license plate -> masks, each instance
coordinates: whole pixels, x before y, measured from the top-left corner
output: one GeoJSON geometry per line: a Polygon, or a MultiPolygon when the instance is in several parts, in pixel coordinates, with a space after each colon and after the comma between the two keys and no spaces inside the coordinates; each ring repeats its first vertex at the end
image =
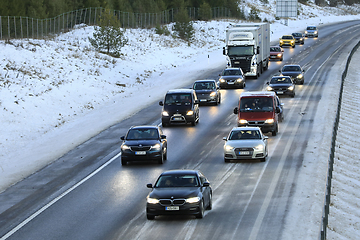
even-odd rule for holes
{"type": "Polygon", "coordinates": [[[170,211],[175,211],[179,210],[179,206],[168,206],[170,207],[165,207],[165,210],[170,211]]]}
{"type": "Polygon", "coordinates": [[[277,94],[283,94],[285,92],[281,91],[277,91],[277,94]]]}
{"type": "Polygon", "coordinates": [[[239,64],[239,62],[237,61],[235,61],[234,64],[239,64]]]}
{"type": "Polygon", "coordinates": [[[174,114],[175,117],[179,117],[180,116],[181,118],[181,114],[174,114]]]}
{"type": "Polygon", "coordinates": [[[146,151],[137,151],[136,150],[135,155],[146,155],[146,151]]]}
{"type": "Polygon", "coordinates": [[[228,84],[234,84],[234,82],[228,82],[228,84]]]}
{"type": "Polygon", "coordinates": [[[200,99],[201,103],[202,102],[208,101],[205,99],[200,99]]]}
{"type": "Polygon", "coordinates": [[[241,151],[240,150],[239,155],[248,155],[251,153],[248,151],[241,151]]]}
{"type": "Polygon", "coordinates": [[[172,120],[177,121],[181,121],[183,119],[180,117],[176,117],[172,120]]]}
{"type": "Polygon", "coordinates": [[[276,56],[271,56],[271,58],[276,58],[276,56]]]}

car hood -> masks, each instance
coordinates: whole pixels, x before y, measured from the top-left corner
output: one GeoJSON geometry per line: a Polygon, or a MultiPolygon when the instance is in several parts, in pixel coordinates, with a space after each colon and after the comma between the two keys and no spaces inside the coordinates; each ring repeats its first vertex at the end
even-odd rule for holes
{"type": "Polygon", "coordinates": [[[292,72],[288,71],[290,72],[281,72],[282,75],[287,76],[296,76],[300,74],[301,74],[303,73],[298,71],[292,72]]]}
{"type": "Polygon", "coordinates": [[[283,53],[281,52],[270,52],[270,55],[277,55],[283,53]]]}
{"type": "Polygon", "coordinates": [[[226,143],[226,145],[236,148],[252,148],[265,143],[260,139],[251,139],[247,140],[228,140],[226,143]]]}
{"type": "Polygon", "coordinates": [[[216,92],[216,90],[212,89],[213,90],[209,89],[207,90],[197,90],[195,91],[197,95],[198,94],[210,94],[212,92],[216,92]]]}
{"type": "Polygon", "coordinates": [[[232,80],[242,78],[241,76],[233,75],[231,76],[221,76],[222,79],[227,80],[232,80]]]}
{"type": "Polygon", "coordinates": [[[273,118],[274,116],[274,112],[252,112],[248,111],[250,112],[240,112],[240,119],[245,119],[249,121],[265,121],[267,119],[273,118]]]}
{"type": "Polygon", "coordinates": [[[280,87],[286,88],[292,86],[292,84],[290,83],[283,83],[279,84],[269,84],[269,87],[278,88],[282,88],[280,87]]]}
{"type": "Polygon", "coordinates": [[[140,145],[145,146],[154,145],[160,142],[158,141],[160,140],[126,140],[125,143],[128,146],[138,146],[140,145]]]}
{"type": "Polygon", "coordinates": [[[173,199],[180,198],[185,198],[194,197],[198,196],[199,191],[199,187],[170,187],[166,188],[153,188],[152,192],[149,195],[149,197],[154,198],[162,199],[166,199],[175,198],[173,199]]]}

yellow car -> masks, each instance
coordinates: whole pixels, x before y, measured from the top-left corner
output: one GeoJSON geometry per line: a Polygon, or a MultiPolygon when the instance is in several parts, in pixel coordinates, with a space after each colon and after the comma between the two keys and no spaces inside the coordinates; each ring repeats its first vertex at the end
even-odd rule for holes
{"type": "Polygon", "coordinates": [[[294,48],[295,48],[295,42],[296,42],[295,38],[291,35],[284,35],[280,38],[279,45],[281,47],[285,45],[290,46],[294,48]]]}

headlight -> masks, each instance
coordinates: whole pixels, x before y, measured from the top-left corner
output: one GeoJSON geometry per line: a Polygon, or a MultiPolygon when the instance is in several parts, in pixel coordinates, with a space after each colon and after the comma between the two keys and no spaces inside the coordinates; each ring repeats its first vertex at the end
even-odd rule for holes
{"type": "Polygon", "coordinates": [[[189,110],[186,115],[193,115],[194,114],[193,110],[189,110]]]}
{"type": "Polygon", "coordinates": [[[240,119],[239,122],[241,124],[247,124],[248,122],[248,121],[244,119],[240,119]]]}
{"type": "Polygon", "coordinates": [[[299,78],[303,78],[303,76],[304,75],[300,74],[296,77],[299,78]]]}
{"type": "Polygon", "coordinates": [[[267,91],[272,91],[273,89],[273,88],[269,86],[265,89],[267,89],[267,91]]]}
{"type": "Polygon", "coordinates": [[[215,97],[216,96],[216,92],[211,92],[210,95],[211,97],[215,97]]]}
{"type": "Polygon", "coordinates": [[[218,80],[221,82],[225,82],[225,80],[221,78],[218,80]]]}
{"type": "Polygon", "coordinates": [[[130,147],[124,144],[121,146],[122,151],[123,150],[129,150],[130,148],[130,147]]]}
{"type": "Polygon", "coordinates": [[[288,90],[293,91],[294,90],[294,86],[290,86],[289,88],[288,86],[288,90]]]}
{"type": "Polygon", "coordinates": [[[309,32],[305,31],[305,35],[306,34],[309,32]]]}
{"type": "Polygon", "coordinates": [[[300,38],[300,41],[304,40],[302,39],[304,38],[300,38]]]}
{"type": "Polygon", "coordinates": [[[281,53],[280,53],[276,55],[278,56],[276,57],[281,57],[281,53]]]}
{"type": "Polygon", "coordinates": [[[151,204],[155,204],[159,203],[159,200],[155,198],[149,198],[148,196],[147,201],[147,203],[151,204]]]}
{"type": "Polygon", "coordinates": [[[274,119],[268,119],[264,122],[270,124],[274,123],[274,119]]]}
{"type": "Polygon", "coordinates": [[[151,147],[151,149],[158,150],[160,150],[161,146],[158,142],[156,145],[155,143],[155,145],[151,147]]]}
{"type": "Polygon", "coordinates": [[[186,202],[189,203],[196,203],[200,201],[200,197],[194,197],[186,199],[186,202]]]}
{"type": "Polygon", "coordinates": [[[162,114],[164,116],[169,116],[169,115],[167,111],[163,111],[162,114]]]}
{"type": "Polygon", "coordinates": [[[296,40],[291,40],[291,43],[294,43],[295,41],[296,40]]]}
{"type": "Polygon", "coordinates": [[[264,148],[265,147],[261,144],[257,146],[256,145],[255,150],[262,151],[264,148]]]}
{"type": "Polygon", "coordinates": [[[315,31],[314,34],[317,34],[317,31],[315,31]]]}
{"type": "Polygon", "coordinates": [[[283,43],[283,40],[280,40],[280,43],[283,43]]]}
{"type": "Polygon", "coordinates": [[[240,82],[244,79],[240,78],[239,78],[235,81],[240,82]]]}
{"type": "Polygon", "coordinates": [[[226,145],[225,148],[225,150],[230,151],[234,149],[235,148],[229,145],[226,145]]]}

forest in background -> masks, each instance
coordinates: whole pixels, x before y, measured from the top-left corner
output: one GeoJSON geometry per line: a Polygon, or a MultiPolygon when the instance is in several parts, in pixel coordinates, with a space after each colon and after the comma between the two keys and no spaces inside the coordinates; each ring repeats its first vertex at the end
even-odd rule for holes
{"type": "Polygon", "coordinates": [[[85,8],[95,7],[99,7],[127,12],[140,13],[156,13],[173,8],[192,7],[198,8],[203,7],[209,8],[218,7],[225,7],[229,9],[238,9],[238,0],[158,0],[0,0],[0,16],[18,16],[42,19],[43,18],[51,18],[67,12],[85,8]]]}

